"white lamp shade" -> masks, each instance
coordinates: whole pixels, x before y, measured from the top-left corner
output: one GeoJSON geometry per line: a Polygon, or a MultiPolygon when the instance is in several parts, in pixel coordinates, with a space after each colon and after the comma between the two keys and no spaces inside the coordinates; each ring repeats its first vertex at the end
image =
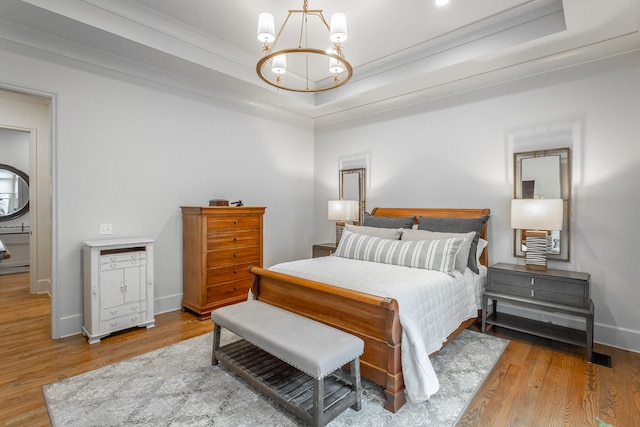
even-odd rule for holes
{"type": "Polygon", "coordinates": [[[259,13],[257,36],[258,40],[264,43],[272,43],[275,39],[275,28],[274,17],[271,13],[265,12],[259,13]]]}
{"type": "Polygon", "coordinates": [[[357,219],[358,213],[358,202],[351,200],[335,200],[333,201],[328,201],[328,219],[338,221],[352,221],[357,219]]]}
{"type": "Polygon", "coordinates": [[[341,12],[337,12],[332,15],[330,21],[330,40],[335,43],[341,43],[346,41],[348,36],[346,19],[346,15],[341,12]]]}
{"type": "Polygon", "coordinates": [[[272,59],[272,71],[276,74],[285,74],[287,69],[287,64],[286,57],[285,53],[280,55],[274,56],[272,59]]]}
{"type": "Polygon", "coordinates": [[[333,74],[338,74],[343,72],[344,71],[344,67],[342,63],[338,60],[334,58],[330,57],[329,68],[329,72],[333,74]]]}
{"type": "Polygon", "coordinates": [[[564,204],[562,199],[514,199],[511,203],[511,228],[515,229],[532,230],[562,230],[564,204]]]}

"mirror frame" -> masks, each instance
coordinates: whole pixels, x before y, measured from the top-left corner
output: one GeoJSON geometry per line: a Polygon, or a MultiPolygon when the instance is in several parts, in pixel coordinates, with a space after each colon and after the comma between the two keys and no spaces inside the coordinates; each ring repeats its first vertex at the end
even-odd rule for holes
{"type": "MultiPolygon", "coordinates": [[[[556,156],[560,156],[560,185],[561,197],[564,201],[563,214],[563,228],[560,233],[560,254],[555,254],[547,253],[548,260],[569,262],[570,258],[570,250],[571,246],[570,237],[571,172],[571,152],[569,147],[557,148],[514,153],[513,163],[514,171],[514,187],[513,198],[518,199],[522,198],[522,160],[539,157],[556,156]]],[[[521,248],[519,236],[523,230],[513,229],[513,256],[522,258],[525,257],[525,252],[521,248]]]]}
{"type": "MultiPolygon", "coordinates": [[[[7,215],[0,216],[0,222],[7,221],[17,218],[26,214],[29,210],[29,205],[30,201],[27,199],[27,203],[21,208],[15,212],[7,215]]],[[[6,170],[10,172],[15,174],[24,180],[29,188],[29,179],[28,175],[20,170],[8,165],[0,164],[0,169],[6,170]]]]}
{"type": "Polygon", "coordinates": [[[357,224],[361,225],[364,219],[364,215],[366,207],[365,181],[366,169],[364,168],[354,168],[352,169],[343,169],[339,171],[340,178],[339,181],[339,199],[344,201],[344,192],[345,176],[352,174],[358,174],[358,217],[357,224]]]}

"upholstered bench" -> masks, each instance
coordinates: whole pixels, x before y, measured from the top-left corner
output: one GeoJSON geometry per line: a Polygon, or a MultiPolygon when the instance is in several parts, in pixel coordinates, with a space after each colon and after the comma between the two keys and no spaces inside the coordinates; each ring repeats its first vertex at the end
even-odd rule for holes
{"type": "Polygon", "coordinates": [[[363,352],[364,344],[361,339],[323,324],[259,301],[250,300],[216,309],[211,313],[214,329],[212,364],[220,362],[307,423],[316,426],[324,426],[349,407],[359,411],[361,407],[361,394],[359,357],[363,352]],[[231,331],[243,339],[221,347],[220,342],[221,327],[231,331]],[[350,363],[350,374],[343,373],[341,367],[350,363]]]}

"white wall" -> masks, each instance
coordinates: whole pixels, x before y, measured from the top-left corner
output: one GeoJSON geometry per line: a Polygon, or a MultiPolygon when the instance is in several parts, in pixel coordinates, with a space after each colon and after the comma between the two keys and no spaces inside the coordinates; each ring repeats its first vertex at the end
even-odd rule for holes
{"type": "Polygon", "coordinates": [[[143,236],[155,239],[155,260],[156,312],[179,309],[182,290],[182,237],[180,205],[207,205],[211,198],[242,199],[246,205],[266,205],[264,263],[268,266],[280,261],[310,256],[313,234],[308,222],[313,216],[313,125],[310,120],[293,117],[286,121],[265,118],[222,105],[204,97],[168,90],[150,83],[80,65],[71,67],[0,49],[0,82],[13,87],[23,87],[55,94],[55,172],[54,177],[55,219],[58,277],[54,279],[54,292],[58,293],[61,336],[79,333],[82,322],[82,287],[81,244],[83,240],[102,238],[98,233],[99,223],[113,223],[113,237],[143,236]]]}
{"type": "Polygon", "coordinates": [[[344,159],[361,158],[368,162],[367,210],[377,206],[424,207],[468,207],[491,208],[492,217],[489,223],[490,262],[523,263],[512,256],[512,232],[509,226],[509,207],[513,192],[512,152],[531,150],[531,140],[539,139],[541,144],[572,147],[572,184],[571,263],[553,262],[551,267],[589,272],[592,276],[592,295],[595,305],[595,341],[640,352],[640,293],[637,280],[637,241],[640,231],[638,218],[640,171],[640,55],[634,54],[605,63],[569,70],[522,84],[526,90],[510,84],[432,105],[414,107],[410,115],[406,110],[403,117],[375,116],[368,120],[317,129],[315,144],[315,170],[316,241],[331,241],[334,224],[325,219],[326,201],[337,194],[339,162],[344,159]],[[564,141],[557,139],[558,128],[570,136],[564,141]],[[530,135],[525,144],[517,135],[530,135]]]}

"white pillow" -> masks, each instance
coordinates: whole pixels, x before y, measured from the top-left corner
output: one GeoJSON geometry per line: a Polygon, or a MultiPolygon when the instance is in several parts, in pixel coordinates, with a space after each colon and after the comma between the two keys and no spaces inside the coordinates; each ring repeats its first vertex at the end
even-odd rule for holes
{"type": "Polygon", "coordinates": [[[352,232],[381,238],[386,239],[399,240],[402,234],[402,229],[397,229],[383,228],[367,226],[358,226],[349,224],[345,224],[345,230],[352,232]]]}
{"type": "Polygon", "coordinates": [[[456,256],[464,239],[458,238],[435,240],[407,241],[384,239],[351,232],[345,229],[334,255],[340,257],[410,267],[440,271],[454,276],[456,256]]]}
{"type": "Polygon", "coordinates": [[[456,257],[455,265],[455,269],[463,273],[467,267],[469,254],[472,242],[475,235],[474,231],[466,233],[438,232],[423,230],[403,230],[401,240],[434,240],[454,238],[462,238],[464,240],[456,257]]]}
{"type": "Polygon", "coordinates": [[[477,265],[481,265],[480,260],[480,258],[484,249],[488,245],[488,241],[484,239],[480,238],[479,239],[477,245],[476,257],[477,265]]]}

